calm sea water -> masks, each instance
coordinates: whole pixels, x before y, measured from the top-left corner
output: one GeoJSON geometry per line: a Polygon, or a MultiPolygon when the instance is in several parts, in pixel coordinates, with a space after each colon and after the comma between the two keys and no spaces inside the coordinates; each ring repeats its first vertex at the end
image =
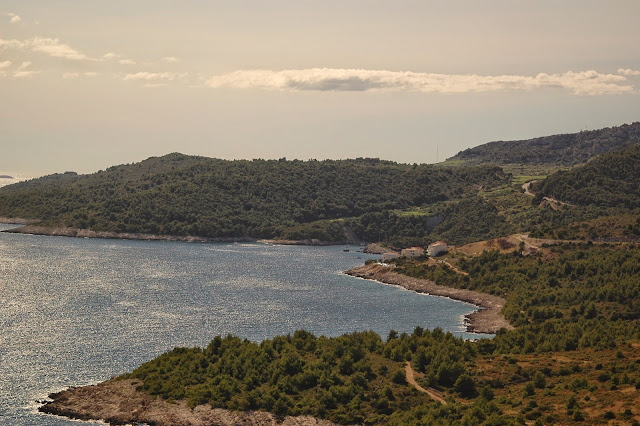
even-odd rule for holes
{"type": "Polygon", "coordinates": [[[200,244],[64,238],[0,233],[0,425],[78,425],[69,420],[37,413],[37,400],[69,386],[92,384],[129,371],[143,362],[177,346],[205,346],[216,335],[230,333],[256,341],[304,328],[318,335],[334,336],[353,331],[373,330],[384,336],[392,329],[409,332],[416,326],[428,328],[440,327],[464,336],[463,315],[473,311],[473,306],[443,298],[420,295],[395,287],[342,275],[343,271],[363,263],[370,256],[340,247],[273,246],[262,244],[200,244]]]}

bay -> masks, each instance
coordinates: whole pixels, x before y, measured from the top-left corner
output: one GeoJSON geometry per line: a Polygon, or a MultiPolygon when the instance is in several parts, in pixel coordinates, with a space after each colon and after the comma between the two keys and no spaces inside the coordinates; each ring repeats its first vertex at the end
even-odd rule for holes
{"type": "Polygon", "coordinates": [[[205,244],[69,238],[0,233],[0,423],[11,425],[70,425],[78,422],[37,413],[37,401],[66,387],[92,384],[126,372],[176,346],[206,346],[215,335],[231,334],[256,341],[304,328],[317,335],[335,336],[354,331],[373,330],[385,337],[389,331],[410,332],[417,326],[432,328],[439,327],[465,337],[478,337],[464,332],[463,316],[475,310],[472,305],[443,298],[418,294],[396,287],[347,276],[341,273],[375,256],[359,253],[360,247],[329,246],[325,247],[281,246],[262,244],[205,244]]]}

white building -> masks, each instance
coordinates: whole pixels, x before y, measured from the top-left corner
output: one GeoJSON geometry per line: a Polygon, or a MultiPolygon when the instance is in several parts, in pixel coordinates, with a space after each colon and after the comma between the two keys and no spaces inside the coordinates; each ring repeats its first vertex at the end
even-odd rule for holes
{"type": "Polygon", "coordinates": [[[406,248],[401,250],[401,255],[406,257],[409,258],[414,258],[423,255],[424,251],[421,247],[413,247],[409,248],[406,248]]]}
{"type": "Polygon", "coordinates": [[[384,262],[388,260],[394,259],[399,257],[399,254],[395,252],[387,252],[382,254],[382,259],[380,259],[384,262]]]}
{"type": "Polygon", "coordinates": [[[446,252],[448,247],[446,243],[443,241],[436,241],[428,246],[427,253],[432,257],[438,256],[440,254],[446,252]]]}

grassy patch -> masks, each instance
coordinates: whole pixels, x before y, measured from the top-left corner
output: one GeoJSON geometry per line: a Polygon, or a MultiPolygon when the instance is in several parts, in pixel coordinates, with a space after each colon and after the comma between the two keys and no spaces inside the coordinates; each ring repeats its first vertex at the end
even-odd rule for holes
{"type": "Polygon", "coordinates": [[[514,184],[521,185],[527,182],[534,180],[539,180],[543,179],[547,177],[547,175],[514,175],[512,179],[512,183],[514,184]]]}

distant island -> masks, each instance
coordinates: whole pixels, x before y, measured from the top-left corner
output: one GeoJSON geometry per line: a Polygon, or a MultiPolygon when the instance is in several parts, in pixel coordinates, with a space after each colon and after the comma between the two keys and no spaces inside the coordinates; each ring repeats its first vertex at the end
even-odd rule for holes
{"type": "Polygon", "coordinates": [[[8,175],[0,175],[0,179],[13,179],[13,177],[8,175]]]}

